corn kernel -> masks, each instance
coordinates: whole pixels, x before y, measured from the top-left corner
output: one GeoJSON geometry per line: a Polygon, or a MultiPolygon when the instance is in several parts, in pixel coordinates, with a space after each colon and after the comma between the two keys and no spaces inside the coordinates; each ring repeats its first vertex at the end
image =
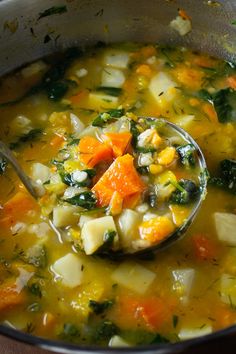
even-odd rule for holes
{"type": "Polygon", "coordinates": [[[163,167],[161,165],[153,164],[152,164],[149,166],[149,170],[151,174],[158,174],[162,172],[163,171],[163,167]]]}
{"type": "Polygon", "coordinates": [[[162,138],[160,137],[158,133],[155,132],[153,135],[151,142],[152,145],[156,148],[158,148],[162,142],[162,138]]]}
{"type": "Polygon", "coordinates": [[[158,155],[158,163],[162,165],[168,165],[172,163],[176,157],[176,149],[173,147],[167,147],[161,151],[158,155]]]}

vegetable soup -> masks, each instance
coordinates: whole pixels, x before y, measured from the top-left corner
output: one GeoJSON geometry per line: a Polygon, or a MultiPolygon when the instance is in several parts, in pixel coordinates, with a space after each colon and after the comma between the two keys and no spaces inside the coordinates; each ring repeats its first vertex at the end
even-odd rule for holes
{"type": "Polygon", "coordinates": [[[25,171],[33,179],[39,198],[35,199],[27,192],[10,165],[2,157],[0,161],[0,315],[1,323],[38,336],[74,343],[112,346],[129,346],[179,341],[208,334],[236,323],[236,68],[235,64],[187,49],[147,44],[124,43],[106,46],[101,44],[84,51],[74,48],[30,64],[2,78],[0,84],[1,139],[7,143],[25,171]],[[131,254],[162,243],[187,222],[190,214],[202,196],[202,178],[208,178],[207,193],[197,216],[183,238],[168,248],[145,256],[131,254]],[[169,126],[165,121],[170,121],[188,132],[198,143],[206,159],[207,169],[202,170],[199,165],[195,147],[169,126]]]}

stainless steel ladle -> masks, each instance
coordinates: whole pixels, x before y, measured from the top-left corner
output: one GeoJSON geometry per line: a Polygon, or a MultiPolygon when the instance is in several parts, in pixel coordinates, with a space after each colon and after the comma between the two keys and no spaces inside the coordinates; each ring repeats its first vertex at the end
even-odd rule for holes
{"type": "MultiPolygon", "coordinates": [[[[132,252],[126,252],[121,250],[116,252],[111,251],[111,255],[119,257],[129,255],[144,255],[164,248],[172,244],[182,237],[185,233],[188,228],[192,223],[204,199],[206,194],[207,182],[208,177],[206,172],[207,168],[203,153],[198,145],[194,139],[184,130],[175,124],[166,120],[162,119],[157,119],[159,120],[178,133],[179,136],[188,143],[192,144],[194,146],[199,167],[199,171],[201,171],[200,191],[199,197],[194,206],[190,214],[183,224],[172,233],[159,243],[150,247],[145,248],[132,252]]],[[[0,154],[12,165],[18,176],[26,188],[33,197],[37,199],[38,195],[37,190],[34,183],[29,176],[27,176],[21,167],[11,151],[6,144],[0,141],[0,154]]],[[[58,229],[53,224],[53,228],[57,233],[62,234],[62,230],[58,229]]],[[[158,118],[146,117],[138,117],[141,118],[146,119],[146,118],[154,120],[158,118]]]]}

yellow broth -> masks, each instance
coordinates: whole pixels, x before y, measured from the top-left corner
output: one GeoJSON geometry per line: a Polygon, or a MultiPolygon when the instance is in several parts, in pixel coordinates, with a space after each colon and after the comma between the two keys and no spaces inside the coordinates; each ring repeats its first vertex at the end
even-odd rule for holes
{"type": "Polygon", "coordinates": [[[172,48],[154,45],[124,44],[90,49],[83,53],[79,52],[70,59],[68,53],[47,58],[2,78],[0,87],[1,139],[10,145],[26,173],[32,176],[35,162],[50,168],[50,174],[55,173],[56,167],[51,160],[65,157],[64,146],[79,135],[71,119],[72,112],[86,127],[102,112],[118,108],[136,116],[163,117],[175,123],[190,133],[200,146],[205,156],[210,176],[222,179],[210,180],[207,195],[197,217],[183,239],[150,259],[126,259],[117,261],[104,257],[85,255],[79,248],[80,228],[76,225],[65,227],[60,237],[50,225],[53,209],[60,204],[58,196],[62,195],[67,187],[61,180],[56,180],[51,191],[47,179],[41,184],[42,195],[37,204],[27,194],[11,166],[6,166],[1,160],[0,219],[1,262],[0,267],[0,312],[1,322],[35,335],[83,344],[94,344],[115,346],[148,344],[169,341],[173,342],[210,333],[236,323],[236,241],[235,164],[227,178],[220,171],[220,163],[224,160],[235,162],[236,154],[235,101],[236,73],[234,65],[184,48],[172,48]],[[49,76],[51,68],[59,69],[59,73],[49,76]],[[68,254],[67,263],[58,264],[68,254]],[[76,279],[70,279],[75,274],[76,279]]]}

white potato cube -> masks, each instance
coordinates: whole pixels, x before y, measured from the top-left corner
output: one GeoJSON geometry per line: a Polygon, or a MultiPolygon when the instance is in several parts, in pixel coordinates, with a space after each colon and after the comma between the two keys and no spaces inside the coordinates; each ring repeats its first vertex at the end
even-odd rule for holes
{"type": "Polygon", "coordinates": [[[122,247],[126,248],[131,246],[132,242],[137,231],[140,220],[140,214],[137,212],[130,209],[124,209],[120,215],[118,219],[118,225],[120,233],[119,234],[122,247]]]}
{"type": "Polygon", "coordinates": [[[121,337],[117,335],[114,335],[110,340],[108,346],[111,347],[127,347],[132,346],[127,342],[121,337]]]}
{"type": "Polygon", "coordinates": [[[135,292],[140,294],[144,294],[148,289],[150,287],[156,276],[156,274],[148,269],[136,263],[132,262],[125,262],[120,264],[116,270],[112,273],[112,280],[121,285],[135,292]]]}
{"type": "Polygon", "coordinates": [[[69,206],[61,205],[62,206],[57,206],[53,208],[53,223],[55,226],[56,227],[65,227],[77,223],[79,219],[79,217],[80,216],[76,215],[77,208],[73,206],[69,206]]]}
{"type": "Polygon", "coordinates": [[[183,303],[187,303],[188,302],[188,298],[190,294],[195,276],[195,270],[191,268],[188,268],[184,269],[179,269],[172,271],[172,275],[174,279],[173,289],[180,295],[180,299],[183,303]]]}
{"type": "Polygon", "coordinates": [[[178,85],[172,80],[170,76],[163,72],[160,72],[153,77],[150,82],[149,89],[151,93],[159,104],[160,103],[162,102],[163,98],[167,101],[171,101],[174,97],[175,95],[175,91],[171,90],[178,85]]]}
{"type": "Polygon", "coordinates": [[[105,232],[110,231],[116,231],[116,235],[113,244],[114,242],[114,248],[118,241],[118,237],[115,223],[112,216],[106,216],[98,218],[91,220],[90,220],[84,223],[83,228],[82,226],[81,236],[83,243],[85,253],[88,255],[92,254],[97,250],[104,244],[104,236],[105,232]]]}
{"type": "Polygon", "coordinates": [[[55,275],[56,275],[56,279],[60,279],[62,284],[68,287],[72,288],[76,287],[82,283],[83,271],[83,266],[82,262],[79,258],[79,257],[72,253],[69,253],[63,257],[59,259],[53,264],[51,268],[55,275]]]}
{"type": "Polygon", "coordinates": [[[230,305],[231,306],[236,306],[236,277],[232,275],[224,273],[225,274],[222,274],[220,281],[220,288],[221,300],[225,303],[230,305]]]}
{"type": "Polygon", "coordinates": [[[222,213],[216,212],[218,213],[214,213],[214,217],[215,225],[217,233],[219,240],[224,242],[231,246],[236,246],[236,216],[235,214],[227,213],[222,213]]]}
{"type": "Polygon", "coordinates": [[[48,167],[41,163],[34,163],[32,166],[32,170],[31,174],[32,178],[35,182],[39,184],[43,184],[44,183],[50,179],[50,170],[48,167]]]}
{"type": "Polygon", "coordinates": [[[102,73],[101,84],[101,86],[108,87],[110,87],[121,88],[125,81],[125,76],[123,72],[121,70],[113,68],[105,68],[102,73]]]}
{"type": "Polygon", "coordinates": [[[190,32],[192,28],[191,23],[192,22],[188,19],[184,19],[180,16],[177,16],[175,19],[170,22],[170,27],[171,27],[175,30],[182,36],[183,36],[190,32]]]}
{"type": "Polygon", "coordinates": [[[211,325],[207,324],[201,328],[183,328],[179,331],[178,336],[180,340],[187,340],[193,338],[198,338],[198,337],[206,335],[212,333],[213,330],[211,325]]]}
{"type": "Polygon", "coordinates": [[[123,69],[127,68],[127,67],[129,60],[129,53],[115,50],[108,51],[105,55],[103,60],[104,64],[110,66],[123,69]]]}

